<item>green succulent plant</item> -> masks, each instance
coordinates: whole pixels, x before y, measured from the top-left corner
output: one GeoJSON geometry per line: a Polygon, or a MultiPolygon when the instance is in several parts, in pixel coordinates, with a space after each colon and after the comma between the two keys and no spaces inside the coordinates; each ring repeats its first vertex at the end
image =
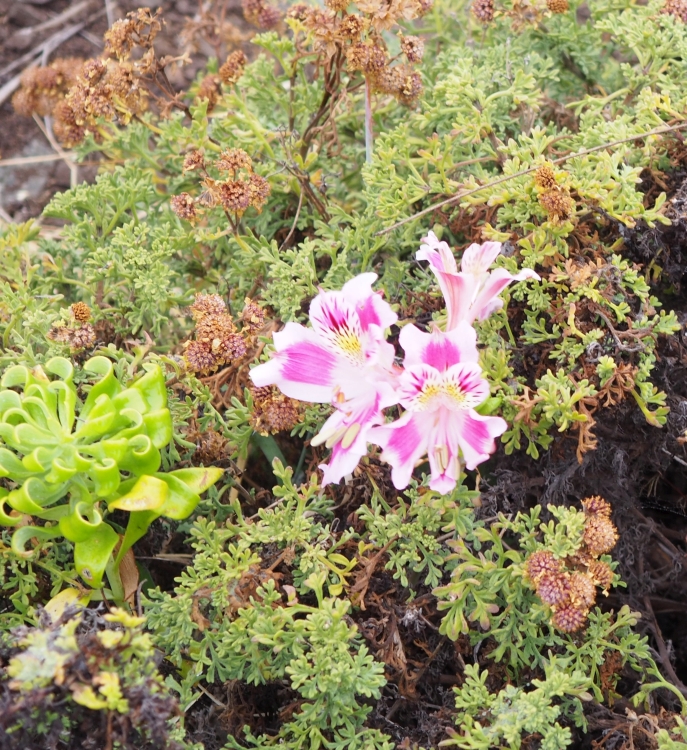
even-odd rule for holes
{"type": "Polygon", "coordinates": [[[11,489],[0,488],[0,524],[17,527],[12,536],[12,550],[21,557],[33,554],[25,548],[30,539],[46,540],[63,537],[74,544],[74,564],[81,578],[93,588],[100,588],[106,570],[114,592],[118,587],[118,568],[125,554],[159,516],[180,520],[192,514],[202,494],[222,476],[221,468],[192,468],[160,473],[161,449],[172,441],[173,429],[163,373],[157,364],[143,364],[144,374],[126,387],[116,377],[111,360],[97,355],[83,365],[85,372],[97,377],[82,403],[74,378],[74,368],[66,358],[57,357],[32,370],[20,364],[7,369],[0,382],[0,478],[9,478],[11,489]],[[106,518],[107,513],[116,509],[129,512],[129,520],[123,536],[106,518]],[[37,519],[44,521],[45,525],[35,525],[37,519]]]}

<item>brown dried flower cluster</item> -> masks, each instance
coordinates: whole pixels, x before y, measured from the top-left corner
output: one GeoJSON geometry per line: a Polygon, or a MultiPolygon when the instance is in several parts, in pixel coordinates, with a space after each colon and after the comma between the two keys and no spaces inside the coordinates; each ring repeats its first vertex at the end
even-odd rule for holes
{"type": "Polygon", "coordinates": [[[180,218],[193,221],[198,217],[198,208],[206,208],[221,205],[231,216],[233,221],[237,221],[250,206],[260,212],[267,201],[271,191],[268,181],[253,171],[252,158],[241,148],[232,148],[224,150],[213,163],[214,170],[227,175],[223,180],[215,179],[209,175],[203,154],[199,151],[193,151],[185,156],[183,166],[184,171],[198,170],[204,174],[202,195],[196,200],[186,192],[171,198],[171,208],[180,218]]]}
{"type": "Polygon", "coordinates": [[[422,92],[421,76],[410,67],[421,60],[424,52],[424,45],[420,37],[400,35],[401,50],[407,63],[394,65],[381,32],[391,28],[400,21],[418,18],[430,9],[432,3],[421,0],[356,0],[355,4],[361,13],[347,13],[348,6],[353,3],[342,0],[327,0],[325,9],[298,4],[290,9],[288,15],[301,21],[315,41],[315,49],[328,63],[338,55],[345,59],[347,69],[351,72],[360,72],[371,85],[373,91],[392,95],[400,102],[410,106],[414,105],[422,92]]]}
{"type": "Polygon", "coordinates": [[[104,35],[105,49],[106,55],[115,57],[120,60],[128,59],[130,53],[134,47],[140,47],[146,49],[150,49],[156,36],[162,28],[161,9],[159,9],[153,14],[149,8],[140,8],[127,14],[126,18],[114,22],[112,26],[104,35]]]}
{"type": "Polygon", "coordinates": [[[293,429],[301,420],[303,403],[286,396],[274,386],[252,387],[253,409],[250,420],[251,425],[255,431],[265,435],[293,429]]]}
{"type": "Polygon", "coordinates": [[[186,343],[185,358],[189,369],[204,376],[220,367],[241,360],[246,354],[250,340],[262,327],[264,320],[264,311],[254,302],[247,298],[241,317],[243,324],[242,330],[238,331],[233,319],[229,313],[226,304],[218,294],[198,294],[190,310],[195,322],[195,339],[186,343]]]}
{"type": "Polygon", "coordinates": [[[71,87],[76,83],[84,63],[83,59],[75,58],[60,58],[53,61],[50,65],[43,67],[33,67],[26,70],[22,75],[20,81],[20,87],[11,100],[13,107],[20,116],[31,117],[34,113],[42,116],[51,115],[57,104],[64,99],[71,87]]]}
{"type": "Polygon", "coordinates": [[[687,24],[687,0],[666,0],[666,3],[661,11],[662,13],[671,15],[683,23],[687,24]]]}
{"type": "Polygon", "coordinates": [[[546,4],[549,11],[554,14],[561,14],[566,13],[569,9],[569,4],[568,0],[546,0],[546,4]]]}
{"type": "Polygon", "coordinates": [[[611,550],[617,540],[617,532],[610,518],[611,506],[602,498],[595,496],[582,501],[585,514],[585,527],[583,537],[585,547],[575,556],[565,560],[557,559],[550,550],[540,550],[530,555],[526,563],[526,576],[534,585],[540,599],[552,608],[552,623],[558,629],[565,632],[575,632],[585,625],[589,610],[596,600],[596,586],[601,587],[606,595],[613,581],[613,571],[607,563],[596,559],[602,554],[611,550]]]}
{"type": "Polygon", "coordinates": [[[84,302],[71,304],[70,311],[73,321],[69,324],[58,324],[52,327],[47,334],[49,339],[62,343],[67,344],[72,352],[77,352],[86,349],[91,349],[96,343],[96,334],[93,325],[88,322],[91,317],[91,310],[84,302]]]}
{"type": "Polygon", "coordinates": [[[539,197],[539,203],[548,215],[549,220],[559,223],[570,218],[574,212],[574,202],[571,197],[569,189],[565,186],[559,185],[551,164],[545,162],[534,174],[534,182],[540,192],[539,197]]]}
{"type": "Polygon", "coordinates": [[[265,2],[265,0],[242,0],[242,7],[244,16],[247,22],[262,30],[270,30],[277,26],[281,20],[282,14],[279,9],[265,2]]]}
{"type": "Polygon", "coordinates": [[[236,50],[229,54],[225,62],[219,69],[218,74],[223,84],[230,85],[235,84],[243,74],[247,63],[247,56],[240,50],[236,50]]]}
{"type": "Polygon", "coordinates": [[[132,117],[145,111],[147,104],[147,92],[141,86],[137,75],[131,63],[92,59],[85,63],[77,80],[63,101],[59,102],[53,113],[55,119],[54,128],[55,134],[60,141],[70,147],[81,141],[88,131],[97,134],[98,120],[102,119],[127,125],[132,117]]]}
{"type": "Polygon", "coordinates": [[[494,17],[494,0],[473,0],[471,11],[475,18],[482,23],[487,24],[492,22],[494,17]]]}

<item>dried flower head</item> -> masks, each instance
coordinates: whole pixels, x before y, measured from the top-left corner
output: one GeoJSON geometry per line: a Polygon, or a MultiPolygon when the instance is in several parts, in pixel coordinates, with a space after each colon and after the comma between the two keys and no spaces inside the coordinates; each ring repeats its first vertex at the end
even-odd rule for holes
{"type": "Polygon", "coordinates": [[[596,590],[594,582],[587,574],[576,572],[571,575],[570,580],[570,599],[576,606],[587,609],[593,605],[596,599],[596,590]]]}
{"type": "Polygon", "coordinates": [[[664,14],[670,14],[683,23],[687,24],[687,0],[667,0],[661,12],[664,14]]]}
{"type": "Polygon", "coordinates": [[[417,36],[407,35],[400,38],[401,49],[409,63],[416,63],[422,60],[424,53],[424,42],[417,36]]]}
{"type": "Polygon", "coordinates": [[[241,318],[243,325],[243,331],[249,334],[253,334],[259,332],[264,327],[265,317],[265,310],[247,296],[244,301],[244,307],[242,311],[241,318]]]}
{"type": "Polygon", "coordinates": [[[386,66],[387,58],[387,54],[385,49],[377,44],[370,42],[352,44],[348,49],[346,54],[347,58],[347,66],[350,71],[354,71],[358,70],[365,73],[369,73],[380,70],[386,66]]]}
{"type": "Polygon", "coordinates": [[[240,50],[236,50],[229,54],[225,62],[218,71],[220,78],[224,84],[229,85],[235,84],[239,80],[243,74],[248,61],[246,55],[240,50]]]}
{"type": "Polygon", "coordinates": [[[557,183],[553,168],[549,163],[544,163],[534,174],[534,180],[536,185],[545,189],[550,189],[556,187],[557,183]]]}
{"type": "Polygon", "coordinates": [[[96,339],[96,335],[93,326],[89,323],[85,323],[72,332],[70,339],[70,346],[73,351],[78,351],[91,348],[95,345],[96,339]]]}
{"type": "Polygon", "coordinates": [[[83,302],[78,302],[71,305],[71,312],[74,320],[80,323],[85,323],[89,321],[91,316],[91,311],[87,304],[83,302]]]}
{"type": "Polygon", "coordinates": [[[546,0],[546,4],[549,11],[554,14],[561,14],[566,13],[569,9],[569,4],[568,0],[546,0]]]}
{"type": "Polygon", "coordinates": [[[230,172],[232,176],[242,168],[248,171],[252,171],[252,161],[249,155],[243,149],[237,148],[230,148],[222,152],[214,164],[218,170],[230,172]]]}
{"type": "Polygon", "coordinates": [[[546,573],[540,576],[536,583],[536,591],[541,600],[547,604],[552,605],[558,605],[568,601],[571,593],[570,580],[570,576],[566,573],[561,572],[557,573],[546,573]]]}
{"type": "Polygon", "coordinates": [[[202,343],[195,341],[190,341],[187,346],[184,355],[189,370],[201,374],[207,374],[219,365],[215,357],[202,343]]]}
{"type": "Polygon", "coordinates": [[[581,610],[571,603],[566,603],[557,608],[552,618],[552,622],[555,627],[561,631],[571,633],[580,629],[585,625],[587,618],[587,610],[581,610]]]}
{"type": "Polygon", "coordinates": [[[593,496],[582,500],[582,504],[585,514],[591,516],[596,515],[603,516],[610,518],[612,509],[610,504],[605,500],[599,496],[593,496]]]}
{"type": "Polygon", "coordinates": [[[596,585],[600,587],[606,592],[610,589],[614,576],[613,570],[608,563],[598,560],[591,560],[588,565],[588,574],[594,583],[596,585]]]}
{"type": "Polygon", "coordinates": [[[228,452],[228,440],[214,429],[209,429],[201,433],[196,429],[187,431],[186,438],[196,444],[196,450],[191,460],[196,465],[210,466],[226,459],[228,452]]]}
{"type": "Polygon", "coordinates": [[[193,317],[197,320],[207,315],[219,315],[227,312],[227,308],[226,304],[219,294],[197,294],[194,302],[190,307],[193,317]]]}
{"type": "Polygon", "coordinates": [[[281,12],[273,6],[269,5],[263,0],[242,0],[242,7],[245,19],[249,23],[263,30],[268,30],[273,28],[278,25],[281,19],[281,12]]]}
{"type": "Polygon", "coordinates": [[[302,403],[286,396],[276,386],[265,386],[251,388],[254,408],[250,420],[254,430],[262,434],[271,434],[283,431],[289,431],[300,422],[302,403]]]}
{"type": "Polygon", "coordinates": [[[230,315],[226,313],[219,314],[206,314],[196,321],[196,340],[204,344],[207,348],[216,353],[220,346],[222,341],[226,339],[237,330],[230,315]]]}
{"type": "Polygon", "coordinates": [[[261,176],[256,174],[251,174],[248,184],[250,199],[250,205],[253,206],[259,213],[266,202],[271,192],[271,188],[269,182],[261,176]]]}
{"type": "Polygon", "coordinates": [[[74,111],[70,105],[65,101],[60,101],[55,107],[53,111],[53,132],[60,143],[69,148],[70,148],[82,142],[86,134],[86,130],[83,124],[77,123],[74,111]]]}
{"type": "Polygon", "coordinates": [[[340,21],[339,30],[340,35],[346,39],[359,39],[362,33],[366,30],[367,26],[366,20],[362,16],[356,15],[349,15],[340,21]]]}
{"type": "Polygon", "coordinates": [[[204,155],[202,151],[196,149],[189,152],[185,155],[182,168],[184,172],[191,171],[198,169],[205,169],[205,164],[204,155]]]}
{"type": "Polygon", "coordinates": [[[326,7],[335,12],[340,12],[346,10],[352,0],[325,0],[326,7]]]}
{"type": "Polygon", "coordinates": [[[561,561],[555,558],[552,552],[548,550],[540,550],[532,554],[528,559],[526,565],[527,576],[535,583],[545,574],[557,574],[561,572],[563,568],[561,561]]]}
{"type": "Polygon", "coordinates": [[[492,22],[494,17],[494,0],[473,0],[471,11],[475,18],[482,23],[486,24],[492,22]]]}
{"type": "Polygon", "coordinates": [[[220,84],[221,80],[219,76],[214,74],[208,74],[201,81],[197,91],[197,97],[201,100],[207,100],[208,104],[208,112],[210,112],[214,107],[219,99],[220,93],[221,95],[220,84]]]}
{"type": "Polygon", "coordinates": [[[226,210],[236,213],[241,214],[250,206],[252,197],[249,183],[241,180],[235,181],[227,181],[218,185],[218,197],[221,203],[226,210]]]}
{"type": "Polygon", "coordinates": [[[617,529],[610,519],[604,516],[589,516],[586,521],[583,538],[586,545],[590,552],[594,555],[598,555],[609,552],[615,545],[618,539],[617,529]]]}
{"type": "Polygon", "coordinates": [[[542,193],[539,197],[539,202],[549,216],[552,221],[559,222],[570,218],[573,212],[573,202],[567,190],[561,189],[552,189],[542,193]]]}
{"type": "Polygon", "coordinates": [[[170,204],[172,211],[180,218],[185,220],[192,221],[197,218],[197,214],[194,199],[189,193],[182,193],[171,197],[170,204]]]}
{"type": "Polygon", "coordinates": [[[235,332],[228,335],[217,343],[215,348],[215,342],[213,342],[213,350],[221,364],[228,364],[233,361],[241,359],[245,356],[247,349],[245,340],[240,333],[235,332]]]}
{"type": "Polygon", "coordinates": [[[289,8],[287,12],[287,18],[292,18],[302,22],[306,21],[310,15],[313,9],[305,3],[296,3],[289,8]]]}

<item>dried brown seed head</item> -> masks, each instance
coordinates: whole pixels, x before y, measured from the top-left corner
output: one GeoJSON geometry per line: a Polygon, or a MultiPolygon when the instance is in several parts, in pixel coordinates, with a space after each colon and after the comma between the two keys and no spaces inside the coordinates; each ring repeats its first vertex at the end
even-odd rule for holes
{"type": "Polygon", "coordinates": [[[325,0],[326,7],[335,12],[340,12],[346,10],[352,0],[325,0]]]}
{"type": "Polygon", "coordinates": [[[243,330],[249,334],[253,334],[259,331],[264,327],[265,317],[265,310],[256,303],[246,296],[244,303],[244,307],[241,316],[242,321],[244,326],[243,330]]]}
{"type": "Polygon", "coordinates": [[[588,611],[577,608],[571,603],[567,603],[556,609],[552,618],[552,622],[555,627],[561,631],[569,633],[574,632],[582,628],[586,624],[588,611]]]}
{"type": "Polygon", "coordinates": [[[252,174],[249,179],[248,186],[250,197],[250,204],[259,212],[266,203],[271,191],[271,187],[268,181],[260,175],[252,174]]]}
{"type": "Polygon", "coordinates": [[[583,609],[588,609],[593,605],[596,599],[596,589],[594,583],[588,574],[576,572],[571,575],[570,582],[570,598],[573,604],[583,609]]]}
{"type": "Polygon", "coordinates": [[[196,340],[202,343],[208,348],[215,352],[219,346],[221,342],[233,334],[237,330],[230,315],[226,313],[220,314],[207,314],[202,316],[196,323],[196,340]]]}
{"type": "Polygon", "coordinates": [[[560,605],[569,600],[571,592],[569,574],[560,572],[558,573],[546,573],[539,577],[536,583],[536,591],[541,600],[547,604],[552,605],[560,605]]]}
{"type": "Polygon", "coordinates": [[[223,151],[213,165],[219,170],[230,172],[232,176],[241,169],[252,171],[252,161],[249,155],[243,149],[237,148],[231,148],[223,151]]]}
{"type": "Polygon", "coordinates": [[[536,185],[545,189],[550,189],[555,187],[557,183],[553,168],[549,163],[544,163],[534,174],[534,180],[536,185]]]}
{"type": "Polygon", "coordinates": [[[526,570],[528,578],[536,583],[540,577],[546,574],[553,574],[560,573],[563,568],[561,561],[555,558],[552,552],[548,550],[540,550],[532,554],[528,559],[526,565],[526,570]]]}
{"type": "Polygon", "coordinates": [[[227,181],[218,185],[218,197],[224,208],[232,212],[242,214],[251,204],[252,196],[249,182],[240,181],[227,181]]]}
{"type": "Polygon", "coordinates": [[[198,88],[197,97],[201,100],[208,100],[208,111],[211,111],[214,107],[219,99],[220,93],[220,76],[213,74],[209,74],[202,79],[198,88]]]}
{"type": "Polygon", "coordinates": [[[197,215],[194,198],[189,193],[183,193],[171,197],[170,202],[170,206],[173,212],[180,218],[189,221],[194,221],[197,217],[197,215]]]}
{"type": "Polygon", "coordinates": [[[416,63],[422,60],[424,53],[424,42],[417,36],[407,35],[409,36],[401,36],[400,42],[402,51],[409,63],[416,63]]]}
{"type": "Polygon", "coordinates": [[[342,19],[339,28],[339,33],[346,39],[359,39],[361,35],[367,27],[366,21],[362,16],[356,15],[349,15],[342,19]]]}
{"type": "Polygon", "coordinates": [[[612,509],[610,504],[605,500],[599,496],[593,496],[582,500],[582,504],[585,514],[590,516],[595,515],[603,516],[610,518],[612,509]]]}
{"type": "Polygon", "coordinates": [[[217,342],[213,342],[213,351],[222,364],[228,364],[245,356],[247,349],[245,340],[240,333],[234,332],[217,342]]]}
{"type": "Polygon", "coordinates": [[[225,62],[220,68],[218,72],[221,79],[224,84],[231,85],[236,83],[244,73],[245,67],[248,61],[246,55],[240,50],[236,50],[229,54],[225,62]]]}
{"type": "Polygon", "coordinates": [[[219,294],[197,294],[194,302],[190,307],[193,317],[197,320],[207,315],[220,315],[227,312],[227,308],[226,304],[219,294]]]}
{"type": "Polygon", "coordinates": [[[583,539],[586,545],[592,555],[598,555],[609,552],[615,545],[618,539],[617,529],[610,519],[604,516],[590,516],[586,520],[583,539]]]}
{"type": "Polygon", "coordinates": [[[185,351],[184,356],[189,369],[195,373],[206,374],[217,367],[217,362],[215,357],[212,352],[201,343],[196,341],[192,341],[188,345],[185,351]]]}
{"type": "Polygon", "coordinates": [[[71,312],[74,320],[81,323],[85,323],[89,321],[91,316],[91,311],[88,305],[83,302],[78,302],[71,305],[71,312]]]}
{"type": "Polygon", "coordinates": [[[205,169],[205,162],[203,152],[197,149],[189,152],[185,155],[182,168],[184,172],[199,169],[205,169]]]}
{"type": "Polygon", "coordinates": [[[567,190],[561,189],[552,189],[542,193],[539,197],[539,202],[549,216],[552,221],[559,222],[570,218],[573,212],[574,204],[567,190]]]}
{"type": "Polygon", "coordinates": [[[473,0],[471,11],[475,18],[482,23],[486,24],[492,22],[494,17],[494,0],[473,0]]]}
{"type": "Polygon", "coordinates": [[[71,332],[69,343],[72,350],[75,351],[92,348],[95,344],[96,340],[96,335],[93,327],[90,323],[86,323],[71,332]]]}
{"type": "Polygon", "coordinates": [[[546,0],[546,4],[549,11],[554,14],[561,14],[566,13],[569,9],[569,4],[568,0],[546,0]]]}
{"type": "Polygon", "coordinates": [[[274,386],[263,387],[251,389],[254,407],[251,417],[251,424],[256,431],[262,434],[271,434],[283,431],[289,431],[299,423],[301,418],[302,403],[286,396],[274,386]]]}
{"type": "Polygon", "coordinates": [[[595,584],[600,587],[605,591],[608,591],[611,587],[614,576],[613,570],[608,563],[598,560],[591,560],[588,565],[588,574],[595,584]]]}

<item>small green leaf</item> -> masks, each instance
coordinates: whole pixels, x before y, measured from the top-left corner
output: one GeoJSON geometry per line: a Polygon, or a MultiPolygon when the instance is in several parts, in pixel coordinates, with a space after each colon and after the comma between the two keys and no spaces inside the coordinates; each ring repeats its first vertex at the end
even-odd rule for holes
{"type": "Polygon", "coordinates": [[[197,468],[185,468],[170,472],[165,476],[173,476],[185,483],[191,491],[197,494],[201,494],[215,484],[221,477],[225,470],[215,467],[199,467],[197,468]]]}
{"type": "Polygon", "coordinates": [[[84,581],[94,588],[99,588],[102,584],[102,578],[108,563],[111,559],[112,553],[119,540],[119,535],[107,523],[102,523],[86,540],[76,543],[74,549],[74,556],[75,568],[84,581]]]}

